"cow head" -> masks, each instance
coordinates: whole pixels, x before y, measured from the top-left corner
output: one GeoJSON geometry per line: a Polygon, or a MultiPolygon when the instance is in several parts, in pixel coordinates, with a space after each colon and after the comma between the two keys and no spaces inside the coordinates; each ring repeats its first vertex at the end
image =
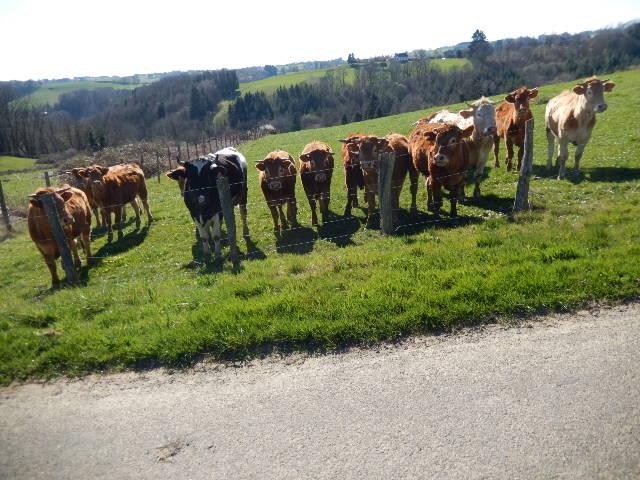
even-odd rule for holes
{"type": "Polygon", "coordinates": [[[199,157],[198,159],[190,161],[179,161],[179,163],[184,169],[184,174],[180,173],[174,175],[179,177],[184,175],[184,184],[183,195],[185,203],[191,214],[194,219],[204,225],[210,219],[221,211],[220,202],[217,187],[217,177],[226,174],[226,170],[223,166],[218,165],[208,157],[199,157]]]}
{"type": "Polygon", "coordinates": [[[347,164],[352,166],[360,164],[360,139],[361,135],[353,135],[344,139],[340,139],[339,141],[344,144],[343,151],[343,156],[345,151],[346,151],[348,158],[344,160],[348,163],[347,164]]]}
{"type": "Polygon", "coordinates": [[[170,179],[178,182],[181,193],[183,193],[186,180],[186,170],[184,166],[180,166],[166,173],[166,176],[170,179]]]}
{"type": "Polygon", "coordinates": [[[331,163],[333,152],[331,148],[325,145],[318,145],[316,148],[307,152],[307,147],[299,157],[300,162],[308,164],[310,171],[315,174],[315,181],[320,183],[326,181],[328,177],[328,171],[331,167],[331,163]]]}
{"type": "Polygon", "coordinates": [[[491,136],[496,133],[495,108],[494,102],[483,96],[482,98],[472,103],[468,104],[469,108],[464,110],[459,111],[459,115],[464,118],[473,118],[474,131],[476,135],[485,136],[491,136]]]}
{"type": "Polygon", "coordinates": [[[296,176],[296,169],[291,155],[283,151],[270,152],[264,160],[256,162],[256,167],[260,174],[262,181],[265,182],[268,189],[275,192],[282,190],[286,177],[296,176]]]}
{"type": "Polygon", "coordinates": [[[573,87],[573,92],[584,97],[588,108],[596,113],[604,112],[608,106],[604,99],[604,92],[611,92],[616,84],[607,80],[602,81],[594,76],[573,87]]]}
{"type": "Polygon", "coordinates": [[[100,196],[104,190],[105,186],[104,176],[109,172],[109,167],[105,167],[97,165],[93,165],[83,169],[78,169],[75,174],[82,178],[84,178],[86,182],[86,188],[90,190],[92,194],[96,197],[100,196]]]}
{"type": "Polygon", "coordinates": [[[55,190],[51,189],[39,189],[36,193],[29,195],[30,199],[30,204],[38,208],[44,208],[42,200],[43,195],[51,195],[54,201],[54,203],[59,220],[62,225],[70,225],[74,223],[74,219],[70,212],[67,208],[65,204],[67,202],[73,197],[73,193],[70,191],[71,187],[68,184],[63,187],[55,190]]]}
{"type": "Polygon", "coordinates": [[[452,156],[459,154],[463,139],[469,137],[472,133],[475,127],[472,125],[463,130],[453,125],[442,124],[441,128],[426,132],[425,136],[429,142],[429,158],[437,167],[447,167],[452,156]]]}
{"type": "Polygon", "coordinates": [[[385,138],[380,138],[370,135],[362,136],[350,138],[348,143],[355,143],[358,147],[359,162],[363,171],[373,170],[377,170],[378,166],[378,157],[381,153],[390,151],[389,141],[385,138]]]}
{"type": "Polygon", "coordinates": [[[514,104],[515,109],[517,117],[522,117],[527,115],[530,110],[529,101],[534,98],[538,95],[538,88],[529,89],[526,87],[520,87],[520,88],[508,94],[505,98],[506,102],[514,104]]]}

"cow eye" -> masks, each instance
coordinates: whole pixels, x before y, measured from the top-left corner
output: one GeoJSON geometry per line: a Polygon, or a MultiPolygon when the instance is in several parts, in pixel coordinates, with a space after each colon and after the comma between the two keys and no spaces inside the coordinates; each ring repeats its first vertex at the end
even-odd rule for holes
{"type": "Polygon", "coordinates": [[[456,138],[452,138],[448,141],[448,145],[451,146],[456,144],[457,143],[457,139],[456,138]]]}

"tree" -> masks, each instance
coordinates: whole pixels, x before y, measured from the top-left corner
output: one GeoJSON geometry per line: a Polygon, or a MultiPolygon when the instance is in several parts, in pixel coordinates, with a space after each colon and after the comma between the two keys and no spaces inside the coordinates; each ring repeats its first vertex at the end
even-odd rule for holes
{"type": "Polygon", "coordinates": [[[278,68],[272,65],[266,65],[264,68],[264,70],[268,77],[274,76],[278,75],[278,68]]]}
{"type": "Polygon", "coordinates": [[[357,60],[355,57],[354,53],[351,53],[348,55],[347,62],[350,66],[355,66],[353,65],[357,64],[357,60]]]}
{"type": "Polygon", "coordinates": [[[193,120],[203,120],[206,114],[206,100],[201,93],[198,88],[194,85],[191,90],[190,103],[190,118],[193,120]]]}
{"type": "Polygon", "coordinates": [[[488,41],[484,32],[480,30],[476,30],[472,36],[472,41],[469,47],[469,57],[471,60],[482,64],[486,62],[487,57],[492,53],[492,48],[488,41]]]}
{"type": "Polygon", "coordinates": [[[158,105],[157,112],[157,118],[160,119],[165,118],[166,114],[166,110],[165,107],[164,102],[162,102],[158,105]]]}

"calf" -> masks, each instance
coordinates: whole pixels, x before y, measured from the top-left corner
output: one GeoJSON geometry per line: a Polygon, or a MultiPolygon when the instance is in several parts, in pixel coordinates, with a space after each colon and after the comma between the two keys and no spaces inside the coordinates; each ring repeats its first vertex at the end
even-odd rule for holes
{"type": "Polygon", "coordinates": [[[224,176],[228,178],[232,201],[233,205],[239,205],[240,209],[244,238],[249,236],[246,205],[247,201],[247,164],[244,156],[234,148],[228,147],[214,153],[203,156],[193,161],[178,161],[184,170],[175,169],[176,176],[184,178],[183,198],[186,206],[195,222],[202,245],[203,254],[210,256],[210,241],[213,240],[216,260],[222,258],[220,241],[221,233],[220,215],[222,211],[217,184],[218,176],[224,176]]]}
{"type": "Polygon", "coordinates": [[[533,117],[529,105],[529,101],[538,95],[538,88],[530,89],[526,87],[522,87],[507,95],[502,103],[500,103],[496,109],[496,121],[497,133],[494,137],[494,146],[495,166],[499,168],[499,152],[500,138],[505,138],[507,150],[506,162],[508,171],[512,170],[513,147],[515,144],[518,148],[518,158],[517,169],[520,170],[524,151],[525,123],[533,117]]]}
{"type": "Polygon", "coordinates": [[[87,168],[80,172],[81,176],[89,180],[92,195],[96,203],[105,213],[105,218],[107,226],[107,238],[110,243],[113,237],[111,213],[114,213],[118,239],[122,239],[123,207],[129,202],[133,208],[136,216],[136,228],[140,228],[140,209],[136,197],[140,197],[149,223],[153,220],[147,200],[147,190],[143,171],[138,164],[132,163],[109,167],[95,165],[87,168]]]}
{"type": "Polygon", "coordinates": [[[392,176],[392,205],[394,221],[396,221],[399,208],[399,199],[404,181],[408,172],[410,176],[412,200],[411,209],[414,213],[417,209],[416,206],[417,184],[418,173],[413,167],[407,138],[398,134],[390,134],[383,138],[369,135],[352,136],[348,139],[342,140],[346,145],[357,144],[359,152],[359,162],[362,170],[368,207],[367,222],[371,219],[376,206],[375,197],[378,191],[378,157],[380,153],[392,151],[395,155],[395,161],[392,176]]]}
{"type": "Polygon", "coordinates": [[[79,173],[85,170],[82,168],[73,168],[70,172],[65,172],[68,176],[69,180],[73,187],[77,188],[83,191],[86,195],[95,219],[97,227],[106,226],[105,211],[100,210],[93,196],[89,180],[79,173]]]}
{"type": "Polygon", "coordinates": [[[343,160],[343,164],[345,172],[345,182],[347,190],[347,203],[345,209],[345,216],[351,216],[352,207],[359,208],[357,192],[364,188],[364,183],[363,172],[360,164],[359,151],[359,140],[367,136],[360,134],[352,134],[345,139],[340,140],[342,146],[341,151],[343,160]]]}
{"type": "Polygon", "coordinates": [[[277,236],[280,234],[279,218],[283,229],[287,229],[289,222],[293,227],[298,225],[296,217],[297,211],[297,207],[295,195],[295,186],[297,174],[293,159],[289,153],[281,150],[271,152],[262,160],[256,163],[256,167],[259,172],[259,182],[274,222],[274,230],[277,236]],[[282,207],[287,204],[287,211],[286,218],[282,207]]]}
{"type": "Polygon", "coordinates": [[[79,238],[86,256],[87,264],[91,262],[90,234],[91,216],[91,209],[87,197],[83,191],[67,185],[62,188],[40,188],[34,194],[30,195],[30,201],[27,220],[29,233],[31,238],[42,255],[51,275],[52,288],[59,286],[60,280],[57,273],[56,260],[61,255],[54,237],[52,229],[42,203],[42,196],[48,194],[53,196],[56,210],[66,238],[72,253],[75,267],[79,268],[81,263],[78,253],[76,239],[79,238]]]}
{"type": "MultiPolygon", "coordinates": [[[[469,108],[460,111],[456,114],[445,110],[438,112],[427,119],[427,123],[443,123],[457,126],[464,131],[468,126],[473,125],[474,129],[470,139],[466,140],[469,148],[469,166],[473,171],[473,180],[475,184],[473,195],[475,201],[480,200],[480,183],[493,143],[493,138],[497,131],[496,127],[494,102],[483,96],[478,100],[468,104],[469,108]]],[[[459,200],[464,201],[464,197],[459,200]]]]}
{"type": "Polygon", "coordinates": [[[178,166],[178,167],[166,173],[166,175],[168,178],[177,182],[179,187],[180,193],[183,194],[184,190],[185,180],[186,182],[185,173],[186,171],[184,166],[178,166]]]}
{"type": "Polygon", "coordinates": [[[549,101],[546,107],[545,114],[546,131],[548,143],[547,169],[551,170],[555,139],[559,141],[557,163],[559,167],[558,178],[563,179],[566,173],[566,163],[568,156],[568,144],[571,143],[576,146],[574,170],[579,171],[580,163],[584,150],[590,138],[596,122],[596,114],[603,112],[607,109],[607,104],[604,99],[604,92],[611,92],[616,84],[607,80],[602,81],[594,76],[587,79],[583,83],[575,85],[571,91],[566,90],[549,101]]]}
{"type": "Polygon", "coordinates": [[[326,143],[318,141],[313,141],[305,146],[299,158],[299,166],[301,181],[310,205],[312,216],[312,225],[317,226],[318,222],[316,208],[316,199],[319,203],[323,223],[326,222],[329,214],[329,208],[331,181],[334,165],[333,151],[326,143]]]}
{"type": "Polygon", "coordinates": [[[410,137],[411,152],[415,168],[427,178],[426,184],[428,197],[427,206],[429,210],[439,214],[442,203],[442,186],[451,192],[450,197],[451,206],[450,215],[453,217],[457,216],[457,200],[463,196],[464,180],[469,161],[469,148],[464,139],[469,137],[475,128],[472,124],[463,130],[454,125],[422,123],[415,128],[410,137]]]}

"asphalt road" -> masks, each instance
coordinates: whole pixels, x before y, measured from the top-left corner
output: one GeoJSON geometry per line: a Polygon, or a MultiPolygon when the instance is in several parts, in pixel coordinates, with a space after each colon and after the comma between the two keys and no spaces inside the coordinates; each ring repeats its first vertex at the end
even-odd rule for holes
{"type": "Polygon", "coordinates": [[[514,327],[492,326],[442,336],[415,338],[398,345],[316,357],[302,355],[256,361],[240,367],[204,363],[190,371],[172,374],[162,371],[89,377],[81,380],[64,380],[42,385],[30,384],[0,389],[0,478],[151,478],[294,478],[640,478],[640,306],[636,304],[566,316],[548,317],[514,327]]]}

